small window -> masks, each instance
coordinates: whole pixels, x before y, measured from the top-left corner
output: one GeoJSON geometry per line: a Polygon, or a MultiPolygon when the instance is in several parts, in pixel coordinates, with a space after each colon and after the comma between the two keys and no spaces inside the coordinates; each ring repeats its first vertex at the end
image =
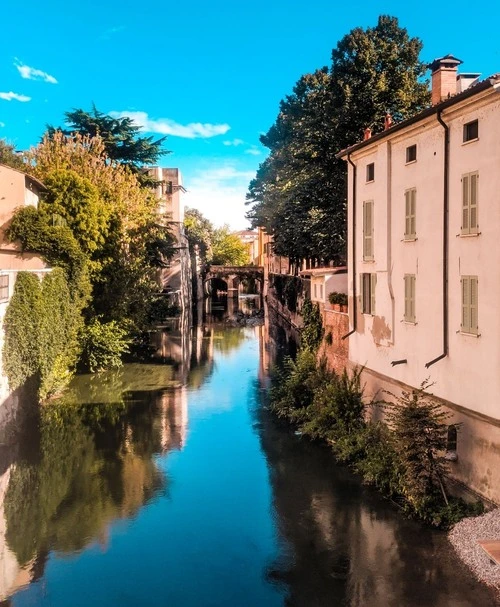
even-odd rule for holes
{"type": "Polygon", "coordinates": [[[477,171],[475,172],[462,175],[462,219],[461,234],[478,234],[478,187],[479,175],[477,171]]]}
{"type": "Polygon", "coordinates": [[[405,191],[405,225],[404,240],[416,240],[416,190],[417,189],[413,188],[405,191]]]}
{"type": "Polygon", "coordinates": [[[321,283],[319,286],[320,296],[320,300],[323,300],[323,286],[321,283]]]}
{"type": "Polygon", "coordinates": [[[314,299],[317,299],[317,286],[318,285],[314,284],[313,295],[314,293],[314,299]]]}
{"type": "Polygon", "coordinates": [[[478,276],[461,276],[461,302],[462,306],[461,325],[461,332],[476,335],[478,334],[478,276]]]}
{"type": "Polygon", "coordinates": [[[417,158],[417,148],[416,144],[415,144],[406,148],[406,163],[408,163],[415,162],[417,158]]]}
{"type": "Polygon", "coordinates": [[[463,142],[472,141],[478,139],[478,120],[474,120],[463,125],[463,142]]]}
{"type": "Polygon", "coordinates": [[[416,276],[414,275],[406,274],[404,277],[405,298],[404,319],[405,321],[411,323],[415,323],[416,318],[415,313],[415,292],[416,276]]]}
{"type": "Polygon", "coordinates": [[[446,450],[449,452],[457,452],[457,437],[458,435],[457,430],[457,426],[454,424],[448,426],[447,435],[447,445],[446,450]]]}
{"type": "Polygon", "coordinates": [[[373,242],[374,230],[374,223],[373,219],[374,205],[373,201],[365,201],[363,204],[363,260],[373,260],[374,256],[374,246],[373,242]]]}
{"type": "Polygon", "coordinates": [[[372,273],[361,273],[360,277],[361,309],[363,314],[375,315],[375,301],[376,279],[376,274],[372,273]]]}
{"type": "Polygon", "coordinates": [[[366,166],[366,182],[370,182],[374,181],[374,163],[371,163],[366,166]]]}
{"type": "Polygon", "coordinates": [[[3,301],[8,301],[9,297],[9,275],[0,275],[0,301],[5,302],[3,301]]]}

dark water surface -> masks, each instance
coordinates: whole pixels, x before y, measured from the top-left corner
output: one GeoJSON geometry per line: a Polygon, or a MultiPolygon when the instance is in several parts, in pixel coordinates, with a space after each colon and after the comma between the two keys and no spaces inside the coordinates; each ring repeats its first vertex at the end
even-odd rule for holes
{"type": "Polygon", "coordinates": [[[275,345],[264,327],[223,329],[198,328],[188,348],[162,338],[157,341],[165,364],[125,366],[123,370],[96,378],[78,376],[64,402],[45,407],[38,427],[27,432],[17,454],[4,454],[0,491],[0,605],[72,607],[136,606],[201,607],[345,606],[354,607],[461,607],[493,605],[492,597],[460,564],[444,536],[405,519],[387,502],[334,462],[328,450],[301,439],[274,421],[259,402],[270,353],[275,345]]]}

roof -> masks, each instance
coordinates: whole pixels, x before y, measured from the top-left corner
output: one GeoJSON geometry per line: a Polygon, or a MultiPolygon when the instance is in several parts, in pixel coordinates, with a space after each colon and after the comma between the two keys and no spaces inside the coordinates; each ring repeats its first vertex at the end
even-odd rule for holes
{"type": "Polygon", "coordinates": [[[26,172],[12,167],[11,166],[0,163],[0,167],[8,168],[10,170],[14,171],[23,175],[38,186],[41,190],[46,191],[47,187],[39,180],[33,176],[26,172]]]}
{"type": "Polygon", "coordinates": [[[428,108],[408,119],[398,123],[366,140],[364,140],[340,151],[336,156],[338,158],[343,158],[348,155],[385,138],[418,122],[434,115],[441,111],[461,102],[462,101],[487,90],[500,83],[500,73],[497,73],[484,80],[470,86],[464,91],[428,108]]]}
{"type": "Polygon", "coordinates": [[[313,277],[347,273],[347,266],[340,266],[338,267],[327,267],[313,268],[301,271],[298,273],[302,276],[311,276],[313,277]]]}

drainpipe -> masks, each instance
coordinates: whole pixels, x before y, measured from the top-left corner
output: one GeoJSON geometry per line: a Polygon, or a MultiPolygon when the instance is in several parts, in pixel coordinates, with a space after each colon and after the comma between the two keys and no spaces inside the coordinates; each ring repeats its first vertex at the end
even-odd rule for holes
{"type": "Polygon", "coordinates": [[[449,346],[448,315],[448,241],[449,237],[448,232],[449,198],[449,128],[442,118],[442,109],[437,112],[437,120],[444,129],[444,189],[443,212],[443,352],[437,357],[425,364],[425,367],[428,368],[448,355],[449,346]]]}
{"type": "Polygon", "coordinates": [[[356,274],[356,192],[357,168],[350,158],[350,154],[348,154],[347,159],[353,170],[353,181],[352,204],[352,260],[353,290],[352,288],[353,296],[353,303],[352,307],[353,311],[353,329],[340,339],[344,340],[354,333],[356,332],[357,324],[357,294],[356,287],[357,283],[356,274]]]}

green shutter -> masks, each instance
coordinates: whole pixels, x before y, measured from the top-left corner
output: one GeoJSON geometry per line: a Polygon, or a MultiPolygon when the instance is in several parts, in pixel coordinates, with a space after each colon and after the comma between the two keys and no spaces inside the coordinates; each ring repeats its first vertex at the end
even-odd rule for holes
{"type": "Polygon", "coordinates": [[[470,233],[476,233],[478,229],[477,205],[478,197],[478,172],[474,173],[471,173],[469,177],[470,190],[469,201],[470,210],[469,221],[470,233]]]}
{"type": "Polygon", "coordinates": [[[410,192],[410,234],[412,238],[416,238],[416,189],[412,189],[410,192]]]}
{"type": "Polygon", "coordinates": [[[478,330],[478,279],[476,276],[472,276],[469,278],[470,284],[470,312],[469,316],[470,320],[470,332],[476,334],[477,334],[478,330]]]}
{"type": "Polygon", "coordinates": [[[462,311],[462,315],[461,330],[464,332],[470,332],[470,280],[468,276],[462,276],[461,281],[461,289],[462,311]]]}
{"type": "Polygon", "coordinates": [[[469,214],[470,210],[469,203],[469,195],[470,189],[469,182],[469,175],[462,175],[462,234],[468,234],[470,231],[470,227],[469,214]]]}
{"type": "Polygon", "coordinates": [[[371,274],[370,277],[370,312],[373,316],[375,313],[375,299],[376,281],[377,277],[376,274],[371,274]]]}

